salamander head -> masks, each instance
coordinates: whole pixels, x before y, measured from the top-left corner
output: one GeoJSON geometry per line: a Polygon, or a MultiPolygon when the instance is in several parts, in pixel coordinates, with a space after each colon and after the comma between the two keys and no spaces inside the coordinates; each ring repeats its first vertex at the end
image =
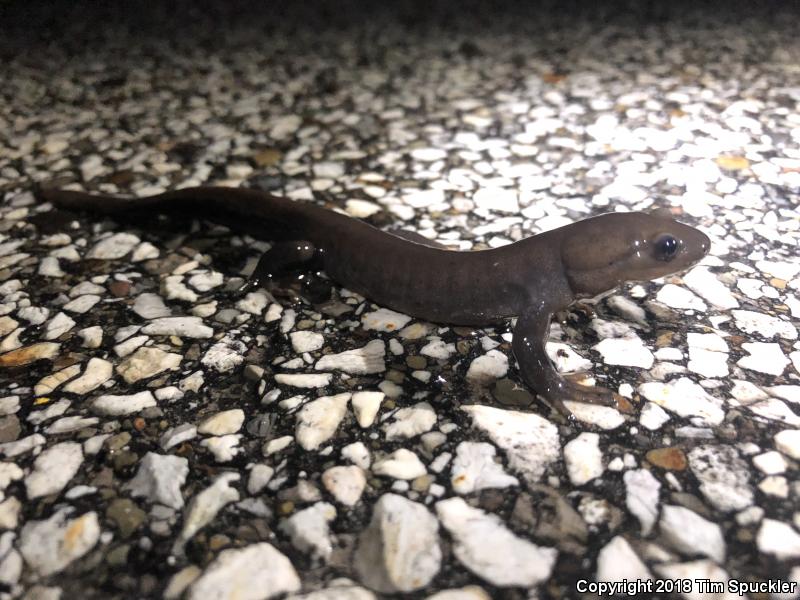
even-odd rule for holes
{"type": "Polygon", "coordinates": [[[565,227],[561,245],[562,263],[573,292],[578,296],[593,296],[609,290],[626,281],[641,281],[654,279],[686,269],[706,255],[710,246],[710,239],[697,229],[680,223],[663,214],[651,213],[610,213],[591,218],[565,227]]]}

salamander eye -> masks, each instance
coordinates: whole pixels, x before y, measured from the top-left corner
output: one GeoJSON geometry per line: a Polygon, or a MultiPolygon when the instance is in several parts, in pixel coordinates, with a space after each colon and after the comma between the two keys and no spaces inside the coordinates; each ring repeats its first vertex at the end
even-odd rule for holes
{"type": "Polygon", "coordinates": [[[676,256],[679,248],[679,242],[675,237],[669,234],[663,234],[656,239],[654,245],[654,250],[655,258],[662,261],[670,261],[676,256]]]}

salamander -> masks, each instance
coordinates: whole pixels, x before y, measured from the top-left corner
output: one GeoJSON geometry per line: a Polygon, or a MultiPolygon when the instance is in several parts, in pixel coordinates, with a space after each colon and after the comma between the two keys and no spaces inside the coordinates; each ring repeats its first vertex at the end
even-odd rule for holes
{"type": "Polygon", "coordinates": [[[474,251],[460,251],[447,248],[411,232],[386,232],[358,219],[305,202],[294,201],[251,189],[197,186],[141,198],[122,198],[65,190],[43,189],[39,197],[58,206],[113,215],[147,212],[172,212],[204,216],[275,243],[260,259],[251,280],[257,284],[294,272],[322,270],[332,280],[380,305],[431,322],[476,326],[494,324],[499,320],[516,317],[512,346],[523,380],[554,407],[569,415],[563,404],[566,400],[615,405],[615,396],[609,389],[581,385],[560,375],[544,351],[552,314],[565,308],[578,299],[596,296],[628,281],[646,281],[683,270],[700,260],[710,250],[708,236],[661,213],[619,212],[592,217],[497,248],[474,251]]]}

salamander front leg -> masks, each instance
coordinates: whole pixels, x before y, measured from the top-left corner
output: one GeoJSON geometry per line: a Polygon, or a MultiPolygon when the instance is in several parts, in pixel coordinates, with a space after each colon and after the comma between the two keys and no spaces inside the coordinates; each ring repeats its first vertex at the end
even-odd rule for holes
{"type": "Polygon", "coordinates": [[[564,401],[574,401],[612,406],[616,405],[613,392],[605,388],[585,386],[571,382],[560,375],[551,362],[545,350],[545,346],[550,326],[550,311],[537,307],[532,307],[519,317],[513,335],[513,349],[524,381],[563,414],[570,415],[570,411],[564,406],[564,401]]]}
{"type": "Polygon", "coordinates": [[[316,255],[316,248],[311,242],[300,240],[277,243],[262,255],[251,277],[242,287],[243,291],[265,286],[296,272],[303,270],[309,270],[316,255]]]}

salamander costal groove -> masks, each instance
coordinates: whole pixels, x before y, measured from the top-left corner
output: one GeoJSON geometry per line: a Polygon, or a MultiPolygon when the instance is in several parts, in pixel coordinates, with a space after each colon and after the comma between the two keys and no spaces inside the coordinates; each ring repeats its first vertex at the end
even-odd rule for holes
{"type": "Polygon", "coordinates": [[[575,384],[559,374],[544,351],[552,314],[581,298],[592,297],[612,289],[626,281],[645,281],[687,269],[709,252],[709,238],[696,229],[658,213],[612,213],[593,217],[495,249],[475,251],[450,250],[411,232],[385,232],[357,219],[304,202],[296,202],[251,189],[216,187],[184,188],[149,197],[123,198],[64,190],[40,189],[39,197],[60,207],[120,216],[147,211],[197,215],[230,225],[244,232],[276,243],[261,257],[253,277],[255,283],[300,271],[324,271],[330,279],[372,301],[408,315],[433,322],[477,326],[491,324],[505,318],[518,317],[513,333],[513,349],[523,380],[559,411],[569,415],[564,400],[615,405],[615,395],[608,389],[575,384]]]}

